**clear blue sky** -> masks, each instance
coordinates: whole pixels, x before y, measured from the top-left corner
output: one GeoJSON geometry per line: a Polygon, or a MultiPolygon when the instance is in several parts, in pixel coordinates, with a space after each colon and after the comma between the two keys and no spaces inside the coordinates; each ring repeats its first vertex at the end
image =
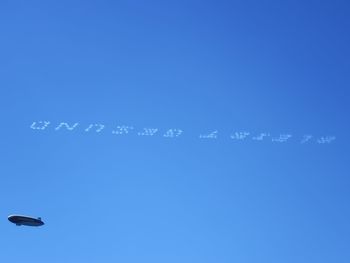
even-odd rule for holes
{"type": "Polygon", "coordinates": [[[349,99],[350,37],[350,3],[345,0],[267,0],[213,1],[206,0],[160,1],[29,1],[5,0],[0,3],[0,114],[1,118],[0,167],[0,262],[71,263],[82,262],[165,263],[297,263],[348,263],[350,259],[349,99]],[[14,213],[41,216],[47,224],[41,228],[17,227],[7,222],[7,216],[14,213]],[[265,132],[274,136],[292,134],[285,143],[272,142],[270,137],[262,141],[230,139],[230,135],[238,131],[247,131],[254,135],[265,132]],[[110,133],[118,125],[128,125],[136,127],[129,135],[117,135],[110,133]],[[175,139],[161,136],[169,128],[183,129],[183,134],[175,139]],[[153,136],[138,136],[137,132],[145,127],[158,128],[160,132],[153,136]],[[83,130],[91,123],[103,123],[107,127],[99,133],[83,130]],[[45,130],[30,129],[32,122],[41,120],[52,122],[45,130]],[[80,123],[73,131],[54,128],[61,122],[80,123]],[[199,139],[199,134],[218,130],[217,139],[199,139]],[[321,136],[337,136],[329,145],[316,143],[321,136]],[[305,134],[313,135],[312,140],[304,144],[299,142],[305,134]]]}

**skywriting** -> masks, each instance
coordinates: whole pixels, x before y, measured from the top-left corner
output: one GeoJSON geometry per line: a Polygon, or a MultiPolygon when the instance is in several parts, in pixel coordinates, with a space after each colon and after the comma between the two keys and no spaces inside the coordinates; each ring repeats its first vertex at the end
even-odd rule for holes
{"type": "MultiPolygon", "coordinates": [[[[89,123],[85,124],[77,122],[72,123],[64,122],[38,121],[34,121],[30,126],[30,128],[36,131],[51,131],[55,132],[64,131],[69,131],[71,132],[80,130],[86,133],[108,133],[119,136],[124,136],[128,135],[150,137],[155,136],[164,138],[173,139],[180,137],[187,133],[181,128],[172,128],[162,129],[155,127],[142,127],[138,128],[132,125],[111,125],[99,123],[89,123]]],[[[317,136],[310,134],[294,135],[290,133],[276,133],[276,134],[268,132],[254,132],[238,130],[232,131],[228,133],[221,132],[216,129],[203,131],[198,131],[197,136],[192,138],[203,140],[215,140],[221,137],[228,140],[237,141],[245,141],[249,140],[257,142],[265,141],[273,143],[285,143],[289,142],[302,144],[313,143],[324,145],[333,143],[336,139],[336,136],[330,135],[317,136]]]]}

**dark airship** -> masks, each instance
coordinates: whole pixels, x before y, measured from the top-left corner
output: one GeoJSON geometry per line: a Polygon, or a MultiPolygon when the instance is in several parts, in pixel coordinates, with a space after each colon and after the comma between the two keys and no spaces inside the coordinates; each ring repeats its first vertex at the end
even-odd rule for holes
{"type": "Polygon", "coordinates": [[[10,215],[9,217],[8,215],[8,220],[13,223],[17,225],[18,226],[24,225],[29,226],[40,226],[44,225],[44,223],[41,219],[40,217],[36,218],[22,215],[10,215]]]}

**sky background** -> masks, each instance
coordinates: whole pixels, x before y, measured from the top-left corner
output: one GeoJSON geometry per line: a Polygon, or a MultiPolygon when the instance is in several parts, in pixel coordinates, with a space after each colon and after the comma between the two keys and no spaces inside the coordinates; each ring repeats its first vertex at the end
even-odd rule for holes
{"type": "Polygon", "coordinates": [[[75,0],[45,1],[3,0],[0,4],[0,113],[1,119],[0,140],[0,262],[73,263],[79,262],[226,263],[293,263],[328,262],[347,263],[350,259],[349,158],[350,4],[345,0],[265,0],[107,1],[81,1],[75,0]],[[22,214],[42,217],[46,224],[41,228],[18,227],[7,222],[8,214],[22,214]],[[130,125],[135,129],[127,135],[116,135],[111,132],[118,125],[130,125]],[[83,131],[90,123],[102,123],[107,127],[99,133],[83,131]],[[33,121],[51,121],[46,130],[34,130],[29,127],[33,121]],[[183,129],[183,134],[175,139],[162,136],[170,128],[183,129]],[[252,134],[244,140],[233,140],[229,136],[238,131],[247,131],[252,134]],[[75,130],[55,129],[60,122],[79,123],[75,130]],[[144,127],[160,129],[154,136],[137,136],[144,127]],[[272,142],[271,137],[291,133],[291,138],[284,143],[272,142]],[[316,143],[323,136],[337,136],[329,145],[316,143]],[[200,139],[198,135],[209,133],[218,130],[217,139],[200,139]],[[272,134],[263,141],[255,141],[250,138],[263,132],[272,134]],[[313,135],[313,139],[304,144],[299,143],[305,134],[313,135]]]}

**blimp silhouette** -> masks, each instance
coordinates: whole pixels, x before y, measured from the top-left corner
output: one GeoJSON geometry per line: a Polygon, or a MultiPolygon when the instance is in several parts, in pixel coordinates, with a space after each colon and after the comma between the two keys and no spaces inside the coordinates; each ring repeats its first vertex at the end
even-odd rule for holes
{"type": "Polygon", "coordinates": [[[24,225],[27,226],[40,226],[44,225],[44,223],[41,219],[40,217],[36,218],[28,216],[22,215],[10,215],[9,217],[8,215],[8,220],[13,223],[17,225],[18,226],[24,225]]]}

